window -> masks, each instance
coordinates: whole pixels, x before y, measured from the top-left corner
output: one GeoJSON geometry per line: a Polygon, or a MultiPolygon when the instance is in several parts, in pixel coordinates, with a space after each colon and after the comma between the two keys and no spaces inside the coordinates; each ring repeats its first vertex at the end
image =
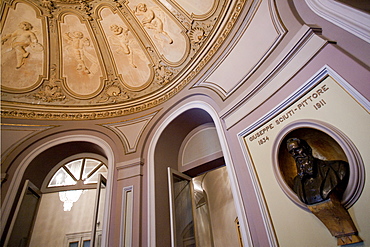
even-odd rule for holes
{"type": "MultiPolygon", "coordinates": [[[[67,234],[66,236],[66,240],[67,244],[66,247],[90,247],[91,239],[91,232],[80,232],[82,233],[77,233],[67,234]]],[[[101,232],[99,232],[100,235],[98,236],[101,236],[101,232]]]]}
{"type": "Polygon", "coordinates": [[[52,179],[46,179],[47,184],[44,192],[59,192],[59,198],[63,203],[64,211],[70,211],[74,203],[78,201],[84,190],[89,189],[95,189],[99,179],[99,176],[107,177],[108,171],[107,166],[99,159],[92,156],[94,155],[81,157],[81,155],[72,157],[68,160],[62,161],[60,166],[57,166],[57,170],[52,172],[48,177],[52,179]]]}
{"type": "Polygon", "coordinates": [[[90,240],[84,240],[83,243],[82,247],[90,247],[90,240]]]}
{"type": "Polygon", "coordinates": [[[88,158],[81,158],[76,160],[72,160],[57,170],[57,171],[53,176],[48,185],[48,187],[55,187],[64,186],[77,185],[80,180],[84,184],[96,184],[98,181],[98,177],[101,173],[105,178],[108,171],[106,165],[102,162],[96,159],[88,158]]]}
{"type": "Polygon", "coordinates": [[[79,247],[79,242],[78,241],[76,242],[71,242],[69,243],[69,247],[79,247]]]}

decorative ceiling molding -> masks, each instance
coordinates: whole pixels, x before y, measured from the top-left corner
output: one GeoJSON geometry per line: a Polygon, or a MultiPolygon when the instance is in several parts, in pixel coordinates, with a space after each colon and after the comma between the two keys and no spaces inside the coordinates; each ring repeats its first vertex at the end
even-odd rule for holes
{"type": "Polygon", "coordinates": [[[2,78],[2,105],[1,116],[5,118],[17,118],[55,120],[82,120],[108,118],[127,115],[151,108],[165,102],[180,91],[203,69],[225,40],[236,22],[246,2],[245,0],[221,2],[214,0],[205,1],[203,10],[195,15],[187,13],[176,1],[101,1],[73,0],[55,1],[5,0],[1,3],[2,17],[2,55],[3,59],[2,78]],[[16,41],[22,39],[23,35],[27,36],[24,47],[15,48],[16,41]]]}
{"type": "Polygon", "coordinates": [[[370,43],[370,21],[369,23],[370,16],[368,13],[360,11],[354,8],[334,0],[305,0],[308,6],[317,14],[323,18],[340,27],[344,29],[367,42],[370,43]]]}
{"type": "Polygon", "coordinates": [[[206,78],[193,85],[196,87],[206,87],[216,92],[224,100],[234,92],[254,73],[280,42],[285,35],[287,31],[278,14],[274,1],[271,0],[267,1],[256,1],[250,13],[254,18],[246,18],[241,28],[242,36],[237,36],[238,39],[234,46],[229,47],[230,51],[224,54],[214,66],[208,70],[206,78]],[[225,73],[225,71],[233,71],[233,73],[225,73]],[[244,54],[242,57],[240,54],[244,54]]]}
{"type": "Polygon", "coordinates": [[[101,125],[111,130],[116,133],[122,142],[125,148],[125,154],[133,153],[136,152],[137,147],[141,136],[142,136],[143,132],[150,121],[158,112],[154,112],[145,116],[125,121],[105,124],[101,125]]]}
{"type": "Polygon", "coordinates": [[[231,127],[245,117],[246,117],[245,113],[255,108],[264,102],[275,92],[285,85],[295,73],[307,63],[310,59],[316,55],[318,51],[324,47],[329,42],[321,37],[321,27],[303,25],[301,28],[286,47],[262,74],[256,79],[254,84],[249,86],[244,95],[241,95],[222,110],[221,115],[225,122],[227,129],[231,127]],[[257,94],[264,97],[255,97],[257,94]]]}
{"type": "Polygon", "coordinates": [[[46,130],[51,128],[58,127],[54,125],[33,125],[13,124],[9,124],[1,123],[1,159],[2,163],[14,149],[33,136],[46,130]]]}

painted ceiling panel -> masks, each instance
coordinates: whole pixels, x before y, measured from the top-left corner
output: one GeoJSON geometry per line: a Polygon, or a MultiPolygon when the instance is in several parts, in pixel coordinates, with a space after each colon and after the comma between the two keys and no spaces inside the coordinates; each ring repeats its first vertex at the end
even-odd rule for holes
{"type": "Polygon", "coordinates": [[[149,55],[143,46],[141,46],[140,41],[134,36],[132,31],[120,15],[112,13],[111,8],[104,8],[101,12],[102,19],[101,23],[106,37],[107,37],[108,46],[115,62],[114,66],[115,66],[120,76],[122,76],[122,80],[123,84],[133,90],[137,89],[141,89],[147,86],[150,82],[153,71],[149,57],[149,55]]]}
{"type": "Polygon", "coordinates": [[[109,0],[105,1],[79,0],[5,0],[1,2],[2,60],[1,111],[2,117],[63,120],[80,120],[115,117],[135,113],[161,104],[180,91],[204,68],[233,28],[246,2],[245,0],[233,1],[210,0],[197,2],[161,0],[157,1],[134,0],[130,1],[109,0]]]}
{"type": "Polygon", "coordinates": [[[186,54],[185,54],[188,43],[186,37],[182,35],[182,31],[186,31],[181,26],[178,20],[175,20],[164,7],[151,1],[134,0],[130,2],[129,6],[136,17],[149,38],[153,43],[156,50],[170,63],[174,64],[179,63],[186,54]]]}
{"type": "Polygon", "coordinates": [[[205,0],[201,1],[197,0],[178,0],[174,2],[177,2],[190,16],[191,14],[198,15],[203,15],[210,11],[215,3],[215,1],[211,0],[205,0]]]}
{"type": "Polygon", "coordinates": [[[37,17],[35,9],[25,4],[21,3],[17,5],[16,9],[10,8],[8,14],[8,18],[4,26],[2,33],[1,63],[2,69],[1,81],[3,89],[14,92],[23,92],[31,90],[39,85],[40,80],[39,76],[43,75],[45,46],[43,37],[44,35],[42,21],[37,17]]]}
{"type": "Polygon", "coordinates": [[[69,92],[77,97],[84,96],[88,96],[96,94],[102,85],[100,79],[102,75],[97,53],[97,49],[87,29],[85,24],[80,21],[78,17],[72,14],[65,15],[61,24],[61,32],[60,36],[62,41],[62,46],[63,76],[65,79],[66,85],[65,83],[66,88],[69,92]]]}

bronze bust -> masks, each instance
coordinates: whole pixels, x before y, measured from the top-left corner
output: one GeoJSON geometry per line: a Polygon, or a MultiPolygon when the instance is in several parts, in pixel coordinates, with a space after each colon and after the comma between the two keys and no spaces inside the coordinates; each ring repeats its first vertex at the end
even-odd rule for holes
{"type": "Polygon", "coordinates": [[[296,164],[298,174],[294,179],[294,185],[293,189],[303,203],[310,205],[328,200],[331,195],[336,196],[340,201],[348,183],[349,173],[349,166],[347,162],[340,160],[326,161],[315,158],[312,154],[312,149],[305,140],[294,138],[287,139],[287,149],[294,159],[296,164]]]}

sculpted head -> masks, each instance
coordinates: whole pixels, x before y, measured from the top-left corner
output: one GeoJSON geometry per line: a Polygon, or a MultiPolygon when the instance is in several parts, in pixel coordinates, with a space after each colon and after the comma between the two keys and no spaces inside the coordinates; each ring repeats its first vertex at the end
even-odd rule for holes
{"type": "Polygon", "coordinates": [[[292,156],[294,159],[296,163],[298,175],[301,177],[308,176],[314,176],[316,173],[316,168],[314,164],[314,158],[312,154],[312,150],[311,148],[307,143],[307,142],[301,139],[295,138],[291,138],[287,140],[287,147],[288,151],[292,156]]]}
{"type": "Polygon", "coordinates": [[[23,22],[19,23],[19,27],[24,30],[31,30],[33,28],[32,24],[28,23],[30,22],[22,21],[23,22]]]}
{"type": "Polygon", "coordinates": [[[137,8],[141,11],[146,12],[147,11],[147,7],[145,3],[139,3],[137,6],[137,8]]]}
{"type": "Polygon", "coordinates": [[[117,34],[121,34],[123,29],[117,25],[116,24],[112,24],[110,27],[110,30],[116,34],[119,35],[117,34]]]}
{"type": "Polygon", "coordinates": [[[82,39],[84,37],[83,33],[79,31],[74,31],[76,32],[73,32],[74,37],[80,39],[82,39]]]}

